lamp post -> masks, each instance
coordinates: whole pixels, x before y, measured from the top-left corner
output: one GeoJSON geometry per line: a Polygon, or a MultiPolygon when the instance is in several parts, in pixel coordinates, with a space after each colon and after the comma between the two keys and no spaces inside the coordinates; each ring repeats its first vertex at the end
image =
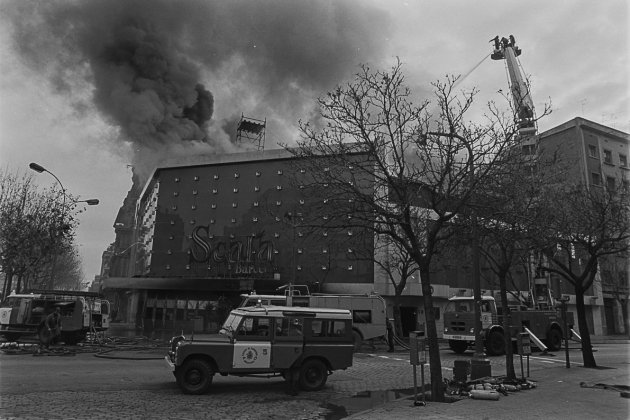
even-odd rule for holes
{"type": "MultiPolygon", "coordinates": [[[[53,176],[59,185],[60,186],[63,200],[60,215],[60,226],[62,225],[65,218],[67,197],[66,190],[58,177],[53,173],[37,163],[32,162],[29,164],[29,168],[39,173],[46,172],[53,176]]],[[[48,287],[52,290],[54,289],[54,273],[56,262],[57,257],[57,253],[54,251],[48,287]]],[[[84,202],[88,205],[99,205],[99,199],[88,199],[86,200],[72,200],[73,204],[84,202]]],[[[63,235],[62,231],[55,239],[63,235]]]]}

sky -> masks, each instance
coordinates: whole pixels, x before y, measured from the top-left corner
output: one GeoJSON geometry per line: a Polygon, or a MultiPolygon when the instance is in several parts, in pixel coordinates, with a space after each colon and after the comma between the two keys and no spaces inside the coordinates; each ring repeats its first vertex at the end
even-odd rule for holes
{"type": "MultiPolygon", "coordinates": [[[[30,161],[38,163],[57,176],[68,193],[81,199],[98,198],[101,203],[81,213],[77,237],[86,282],[100,272],[102,252],[114,241],[114,220],[132,183],[132,170],[145,180],[159,161],[166,157],[236,152],[243,149],[234,143],[237,123],[242,115],[267,121],[265,149],[296,142],[298,121],[311,121],[315,115],[315,100],[351,78],[363,63],[374,69],[388,69],[399,58],[408,85],[419,102],[431,98],[431,83],[453,74],[462,76],[457,89],[480,91],[469,119],[479,119],[488,100],[508,110],[501,92],[508,92],[508,82],[504,62],[490,60],[491,38],[513,35],[522,51],[520,63],[531,84],[531,94],[537,111],[549,104],[553,112],[538,123],[541,132],[579,116],[628,133],[630,129],[629,52],[629,3],[625,0],[592,1],[432,0],[213,0],[62,0],[0,0],[0,168],[28,174],[30,161]]],[[[56,185],[51,174],[31,172],[42,187],[56,185]]]]}

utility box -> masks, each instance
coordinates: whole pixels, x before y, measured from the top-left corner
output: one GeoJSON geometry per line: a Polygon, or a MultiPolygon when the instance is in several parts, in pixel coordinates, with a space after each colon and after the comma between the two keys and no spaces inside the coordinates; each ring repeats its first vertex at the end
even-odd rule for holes
{"type": "Polygon", "coordinates": [[[424,365],[426,362],[426,357],[425,344],[424,331],[414,331],[409,333],[410,357],[410,363],[413,365],[424,365]]]}
{"type": "Polygon", "coordinates": [[[531,355],[531,346],[530,337],[529,333],[524,332],[526,333],[519,333],[518,340],[518,351],[520,355],[531,355]]]}

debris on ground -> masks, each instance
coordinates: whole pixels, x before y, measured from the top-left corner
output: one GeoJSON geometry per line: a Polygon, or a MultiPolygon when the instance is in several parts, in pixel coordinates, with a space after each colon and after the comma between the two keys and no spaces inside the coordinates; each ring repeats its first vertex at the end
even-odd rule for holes
{"type": "Polygon", "coordinates": [[[498,400],[500,395],[507,396],[511,393],[536,388],[538,383],[527,379],[508,379],[505,377],[485,377],[468,381],[458,381],[445,379],[446,389],[446,394],[455,396],[468,397],[475,399],[498,400]]]}

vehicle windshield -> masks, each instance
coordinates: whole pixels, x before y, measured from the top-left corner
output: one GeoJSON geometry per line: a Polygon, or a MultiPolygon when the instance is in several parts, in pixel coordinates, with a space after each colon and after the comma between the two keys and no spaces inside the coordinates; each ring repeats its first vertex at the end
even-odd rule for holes
{"type": "Polygon", "coordinates": [[[222,329],[221,327],[220,332],[221,334],[225,334],[234,332],[240,323],[242,317],[240,315],[236,315],[231,313],[227,318],[223,324],[222,329]]]}
{"type": "Polygon", "coordinates": [[[457,300],[451,301],[447,304],[445,311],[448,312],[474,312],[474,305],[472,300],[457,300]]]}

